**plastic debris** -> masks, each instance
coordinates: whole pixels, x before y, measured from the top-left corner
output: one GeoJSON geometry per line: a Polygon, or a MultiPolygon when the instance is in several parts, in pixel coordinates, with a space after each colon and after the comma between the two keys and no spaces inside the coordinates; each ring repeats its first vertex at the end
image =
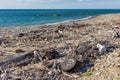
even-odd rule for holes
{"type": "Polygon", "coordinates": [[[98,54],[102,54],[106,53],[106,47],[104,45],[98,44],[97,43],[97,47],[99,50],[98,54]]]}

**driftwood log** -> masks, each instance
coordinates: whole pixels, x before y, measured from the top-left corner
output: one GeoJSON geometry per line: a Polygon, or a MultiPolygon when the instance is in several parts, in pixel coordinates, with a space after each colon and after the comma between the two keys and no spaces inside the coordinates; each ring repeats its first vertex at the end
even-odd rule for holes
{"type": "Polygon", "coordinates": [[[34,51],[30,51],[30,52],[24,54],[11,59],[4,61],[0,62],[0,67],[5,67],[3,68],[10,66],[12,66],[14,64],[18,66],[26,65],[32,62],[33,61],[37,61],[35,62],[40,61],[40,58],[39,53],[35,54],[34,51]]]}

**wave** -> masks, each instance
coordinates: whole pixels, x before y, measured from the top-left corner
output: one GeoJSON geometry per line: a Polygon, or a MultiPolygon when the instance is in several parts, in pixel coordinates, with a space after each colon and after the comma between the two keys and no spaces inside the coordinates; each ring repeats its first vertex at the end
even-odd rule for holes
{"type": "Polygon", "coordinates": [[[79,19],[73,19],[65,20],[57,22],[50,23],[44,24],[47,25],[58,24],[67,22],[80,21],[89,19],[95,17],[93,16],[87,16],[87,17],[79,19]]]}
{"type": "Polygon", "coordinates": [[[93,16],[89,16],[81,19],[79,20],[86,20],[92,18],[93,18],[93,16]]]}

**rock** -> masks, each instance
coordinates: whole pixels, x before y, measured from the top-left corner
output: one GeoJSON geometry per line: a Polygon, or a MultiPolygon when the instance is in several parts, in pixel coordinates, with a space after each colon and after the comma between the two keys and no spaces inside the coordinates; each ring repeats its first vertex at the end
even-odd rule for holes
{"type": "Polygon", "coordinates": [[[77,74],[72,74],[73,78],[77,79],[77,78],[81,77],[77,74]]]}
{"type": "Polygon", "coordinates": [[[120,57],[120,53],[115,53],[113,54],[117,57],[120,57]]]}
{"type": "Polygon", "coordinates": [[[48,72],[49,76],[50,75],[54,73],[51,71],[48,72]]]}
{"type": "Polygon", "coordinates": [[[16,71],[11,72],[15,75],[17,75],[19,73],[16,71]]]}
{"type": "Polygon", "coordinates": [[[19,46],[23,44],[19,42],[15,44],[17,45],[15,46],[19,46]]]}
{"type": "MultiPolygon", "coordinates": [[[[13,77],[12,80],[23,80],[19,77],[13,77]]],[[[28,80],[30,80],[29,78],[28,80]]]]}
{"type": "Polygon", "coordinates": [[[99,50],[98,54],[100,54],[100,55],[105,53],[106,51],[106,47],[104,45],[98,44],[97,43],[97,47],[99,50]]]}
{"type": "Polygon", "coordinates": [[[27,80],[33,80],[33,78],[32,77],[28,77],[27,80]]]}
{"type": "Polygon", "coordinates": [[[5,54],[2,52],[0,52],[0,56],[3,56],[5,54]]]}
{"type": "Polygon", "coordinates": [[[100,72],[96,72],[95,74],[96,76],[100,75],[100,72]]]}
{"type": "Polygon", "coordinates": [[[1,78],[6,76],[8,74],[4,73],[2,75],[1,73],[1,78]]]}
{"type": "Polygon", "coordinates": [[[3,73],[3,75],[2,73],[0,77],[3,79],[1,80],[7,80],[7,76],[8,77],[6,73],[3,73]]]}
{"type": "Polygon", "coordinates": [[[62,31],[58,31],[59,34],[63,34],[63,32],[62,31]]]}
{"type": "Polygon", "coordinates": [[[117,29],[120,27],[115,25],[113,26],[111,27],[117,29]]]}
{"type": "Polygon", "coordinates": [[[119,67],[120,69],[120,63],[118,63],[117,62],[116,67],[119,67]]]}

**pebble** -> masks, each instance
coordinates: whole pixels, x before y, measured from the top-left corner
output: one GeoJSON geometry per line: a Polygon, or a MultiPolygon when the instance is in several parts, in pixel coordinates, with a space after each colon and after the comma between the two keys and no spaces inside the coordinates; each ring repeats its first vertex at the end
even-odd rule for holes
{"type": "Polygon", "coordinates": [[[120,57],[120,53],[116,53],[118,52],[114,53],[114,54],[116,57],[120,57]]]}
{"type": "Polygon", "coordinates": [[[32,77],[28,77],[27,80],[33,80],[33,78],[32,77]]]}
{"type": "Polygon", "coordinates": [[[3,74],[2,73],[0,77],[3,79],[1,80],[7,80],[7,75],[8,74],[4,73],[3,74]]]}
{"type": "Polygon", "coordinates": [[[2,78],[4,77],[8,74],[5,73],[1,74],[1,78],[2,78]]]}
{"type": "Polygon", "coordinates": [[[95,75],[97,76],[101,74],[100,72],[96,72],[95,75]]]}
{"type": "Polygon", "coordinates": [[[48,73],[49,75],[53,73],[54,72],[50,71],[48,73]]]}
{"type": "Polygon", "coordinates": [[[19,73],[16,71],[11,72],[16,75],[19,73]]]}

